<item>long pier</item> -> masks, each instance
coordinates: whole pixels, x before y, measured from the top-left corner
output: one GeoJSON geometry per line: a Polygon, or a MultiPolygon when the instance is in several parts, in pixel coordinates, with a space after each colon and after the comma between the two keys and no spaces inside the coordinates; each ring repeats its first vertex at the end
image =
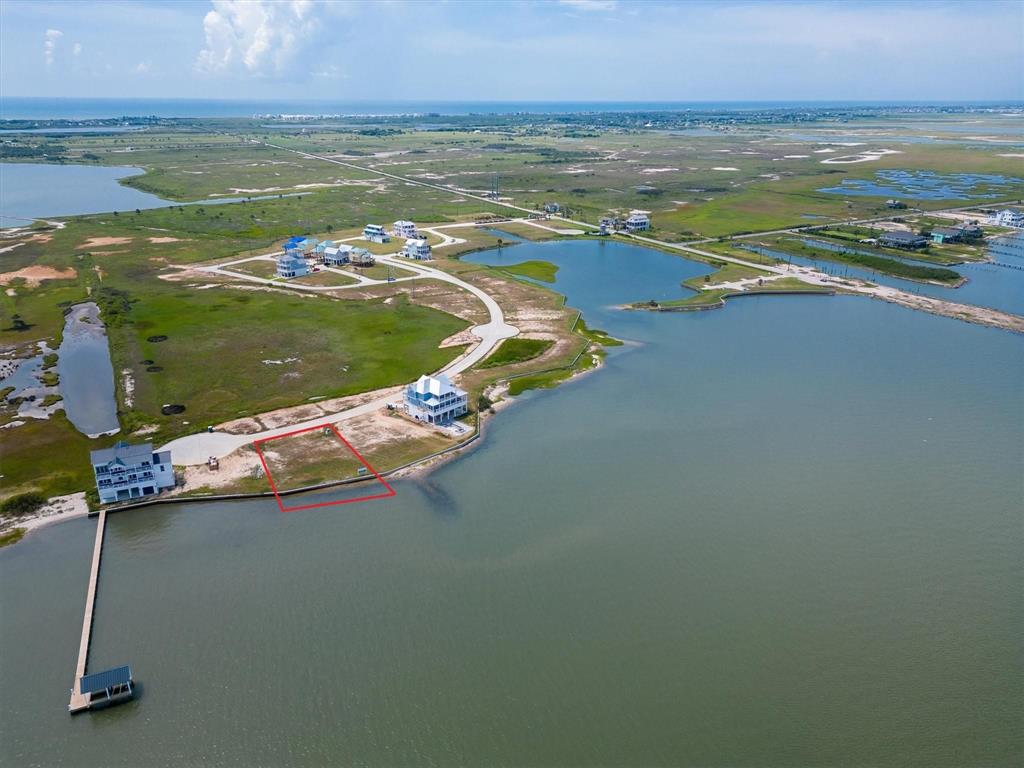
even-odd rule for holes
{"type": "Polygon", "coordinates": [[[86,673],[90,644],[96,594],[97,590],[107,511],[101,508],[98,516],[91,568],[87,591],[82,631],[73,688],[70,695],[69,712],[73,714],[88,709],[90,701],[89,696],[81,692],[81,682],[86,673]]]}

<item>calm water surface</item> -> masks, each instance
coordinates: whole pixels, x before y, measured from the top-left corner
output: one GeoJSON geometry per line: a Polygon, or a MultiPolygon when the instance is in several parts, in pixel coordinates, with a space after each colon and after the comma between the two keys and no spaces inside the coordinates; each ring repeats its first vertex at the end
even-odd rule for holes
{"type": "Polygon", "coordinates": [[[303,193],[242,197],[222,197],[182,203],[170,200],[120,184],[119,180],[144,173],[141,168],[37,163],[0,163],[0,227],[23,226],[34,219],[52,216],[69,216],[185,205],[219,205],[249,200],[273,199],[300,195],[303,193]]]}
{"type": "Polygon", "coordinates": [[[94,302],[73,306],[65,319],[65,325],[59,350],[58,367],[61,393],[68,418],[80,432],[89,435],[116,432],[119,428],[114,388],[114,376],[107,336],[99,315],[99,308],[94,302]]]}
{"type": "Polygon", "coordinates": [[[668,255],[610,243],[522,243],[476,260],[544,258],[560,264],[557,285],[592,323],[633,342],[611,353],[605,369],[552,391],[534,393],[492,422],[482,447],[423,479],[397,482],[395,499],[282,516],[272,500],[115,514],[109,522],[91,657],[92,669],[130,662],[142,689],[137,701],[102,713],[67,716],[94,521],[60,524],[0,553],[0,757],[18,766],[340,765],[1009,766],[1024,755],[1021,463],[1024,440],[1024,345],[1018,336],[855,297],[760,297],[731,302],[726,310],[683,314],[626,313],[610,305],[679,292],[678,279],[705,269],[668,255]]]}
{"type": "MultiPolygon", "coordinates": [[[[968,282],[957,288],[902,279],[866,268],[823,260],[815,260],[760,246],[745,246],[738,247],[760,252],[791,263],[810,266],[833,275],[857,278],[907,291],[950,301],[988,307],[1024,316],[1024,271],[990,263],[968,263],[944,268],[952,269],[967,278],[968,282]]],[[[1024,260],[1014,251],[1004,251],[992,256],[998,261],[1024,266],[1024,260]]],[[[803,241],[818,247],[829,245],[820,241],[803,241]]],[[[894,256],[898,260],[915,263],[919,262],[894,256]]]]}
{"type": "Polygon", "coordinates": [[[968,200],[1004,197],[1009,194],[1013,186],[1024,183],[1024,179],[994,174],[949,173],[945,174],[921,170],[882,170],[876,172],[876,180],[844,179],[836,187],[822,188],[817,191],[852,196],[890,196],[918,200],[968,200]]]}
{"type": "Polygon", "coordinates": [[[141,168],[29,163],[0,163],[0,224],[7,226],[23,225],[27,220],[49,216],[65,216],[160,207],[171,204],[158,196],[121,185],[118,180],[145,172],[141,168]]]}

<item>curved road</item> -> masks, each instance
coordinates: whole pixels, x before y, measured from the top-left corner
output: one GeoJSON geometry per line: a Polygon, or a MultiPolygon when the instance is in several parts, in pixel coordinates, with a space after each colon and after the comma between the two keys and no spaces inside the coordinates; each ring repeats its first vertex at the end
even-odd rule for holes
{"type": "MultiPolygon", "coordinates": [[[[204,432],[185,436],[172,441],[158,449],[171,451],[173,463],[188,465],[203,464],[211,457],[221,458],[256,440],[283,435],[289,432],[326,423],[337,423],[371,413],[384,407],[401,393],[402,387],[394,387],[383,391],[382,395],[370,402],[331,414],[324,414],[309,420],[252,434],[240,435],[218,432],[204,432]]],[[[469,292],[481,300],[488,311],[489,319],[487,323],[473,327],[471,331],[481,341],[439,371],[454,377],[467,370],[488,355],[501,340],[515,336],[519,333],[517,328],[506,323],[501,308],[491,296],[479,288],[453,275],[422,264],[388,256],[379,256],[378,261],[418,273],[423,276],[455,285],[469,292]]],[[[254,282],[264,282],[261,278],[252,277],[254,282]]]]}

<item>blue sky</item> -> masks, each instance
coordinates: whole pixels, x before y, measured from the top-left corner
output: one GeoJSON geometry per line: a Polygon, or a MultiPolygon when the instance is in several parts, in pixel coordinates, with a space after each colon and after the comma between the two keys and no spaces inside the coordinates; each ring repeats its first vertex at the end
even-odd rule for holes
{"type": "Polygon", "coordinates": [[[0,93],[6,96],[147,97],[366,100],[1024,100],[1024,0],[957,2],[633,2],[629,0],[447,1],[178,0],[174,2],[62,2],[3,0],[0,4],[0,93]]]}

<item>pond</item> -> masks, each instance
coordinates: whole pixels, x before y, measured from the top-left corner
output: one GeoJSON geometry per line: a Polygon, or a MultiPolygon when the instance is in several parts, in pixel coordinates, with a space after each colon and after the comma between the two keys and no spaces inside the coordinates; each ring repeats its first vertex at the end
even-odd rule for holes
{"type": "Polygon", "coordinates": [[[557,289],[585,301],[589,307],[611,307],[619,304],[650,300],[665,301],[685,298],[694,292],[679,285],[684,280],[710,273],[714,270],[708,265],[679,258],[664,258],[664,254],[652,249],[611,240],[587,240],[554,242],[521,241],[513,245],[465,255],[460,259],[466,262],[499,266],[515,264],[531,260],[547,261],[568,269],[557,274],[557,289]],[[603,280],[594,280],[591,273],[603,275],[603,280]]]}
{"type": "Polygon", "coordinates": [[[929,171],[909,170],[880,170],[875,173],[875,180],[853,179],[843,179],[838,186],[822,188],[817,191],[847,196],[874,196],[920,200],[980,200],[1004,197],[1017,185],[1024,185],[1024,179],[996,174],[980,174],[958,173],[942,174],[929,171]]]}
{"type": "Polygon", "coordinates": [[[73,306],[66,316],[61,345],[58,350],[57,368],[60,379],[60,392],[64,400],[64,408],[68,418],[77,429],[90,437],[117,432],[119,427],[114,387],[114,376],[107,337],[96,303],[91,302],[73,306]]]}

